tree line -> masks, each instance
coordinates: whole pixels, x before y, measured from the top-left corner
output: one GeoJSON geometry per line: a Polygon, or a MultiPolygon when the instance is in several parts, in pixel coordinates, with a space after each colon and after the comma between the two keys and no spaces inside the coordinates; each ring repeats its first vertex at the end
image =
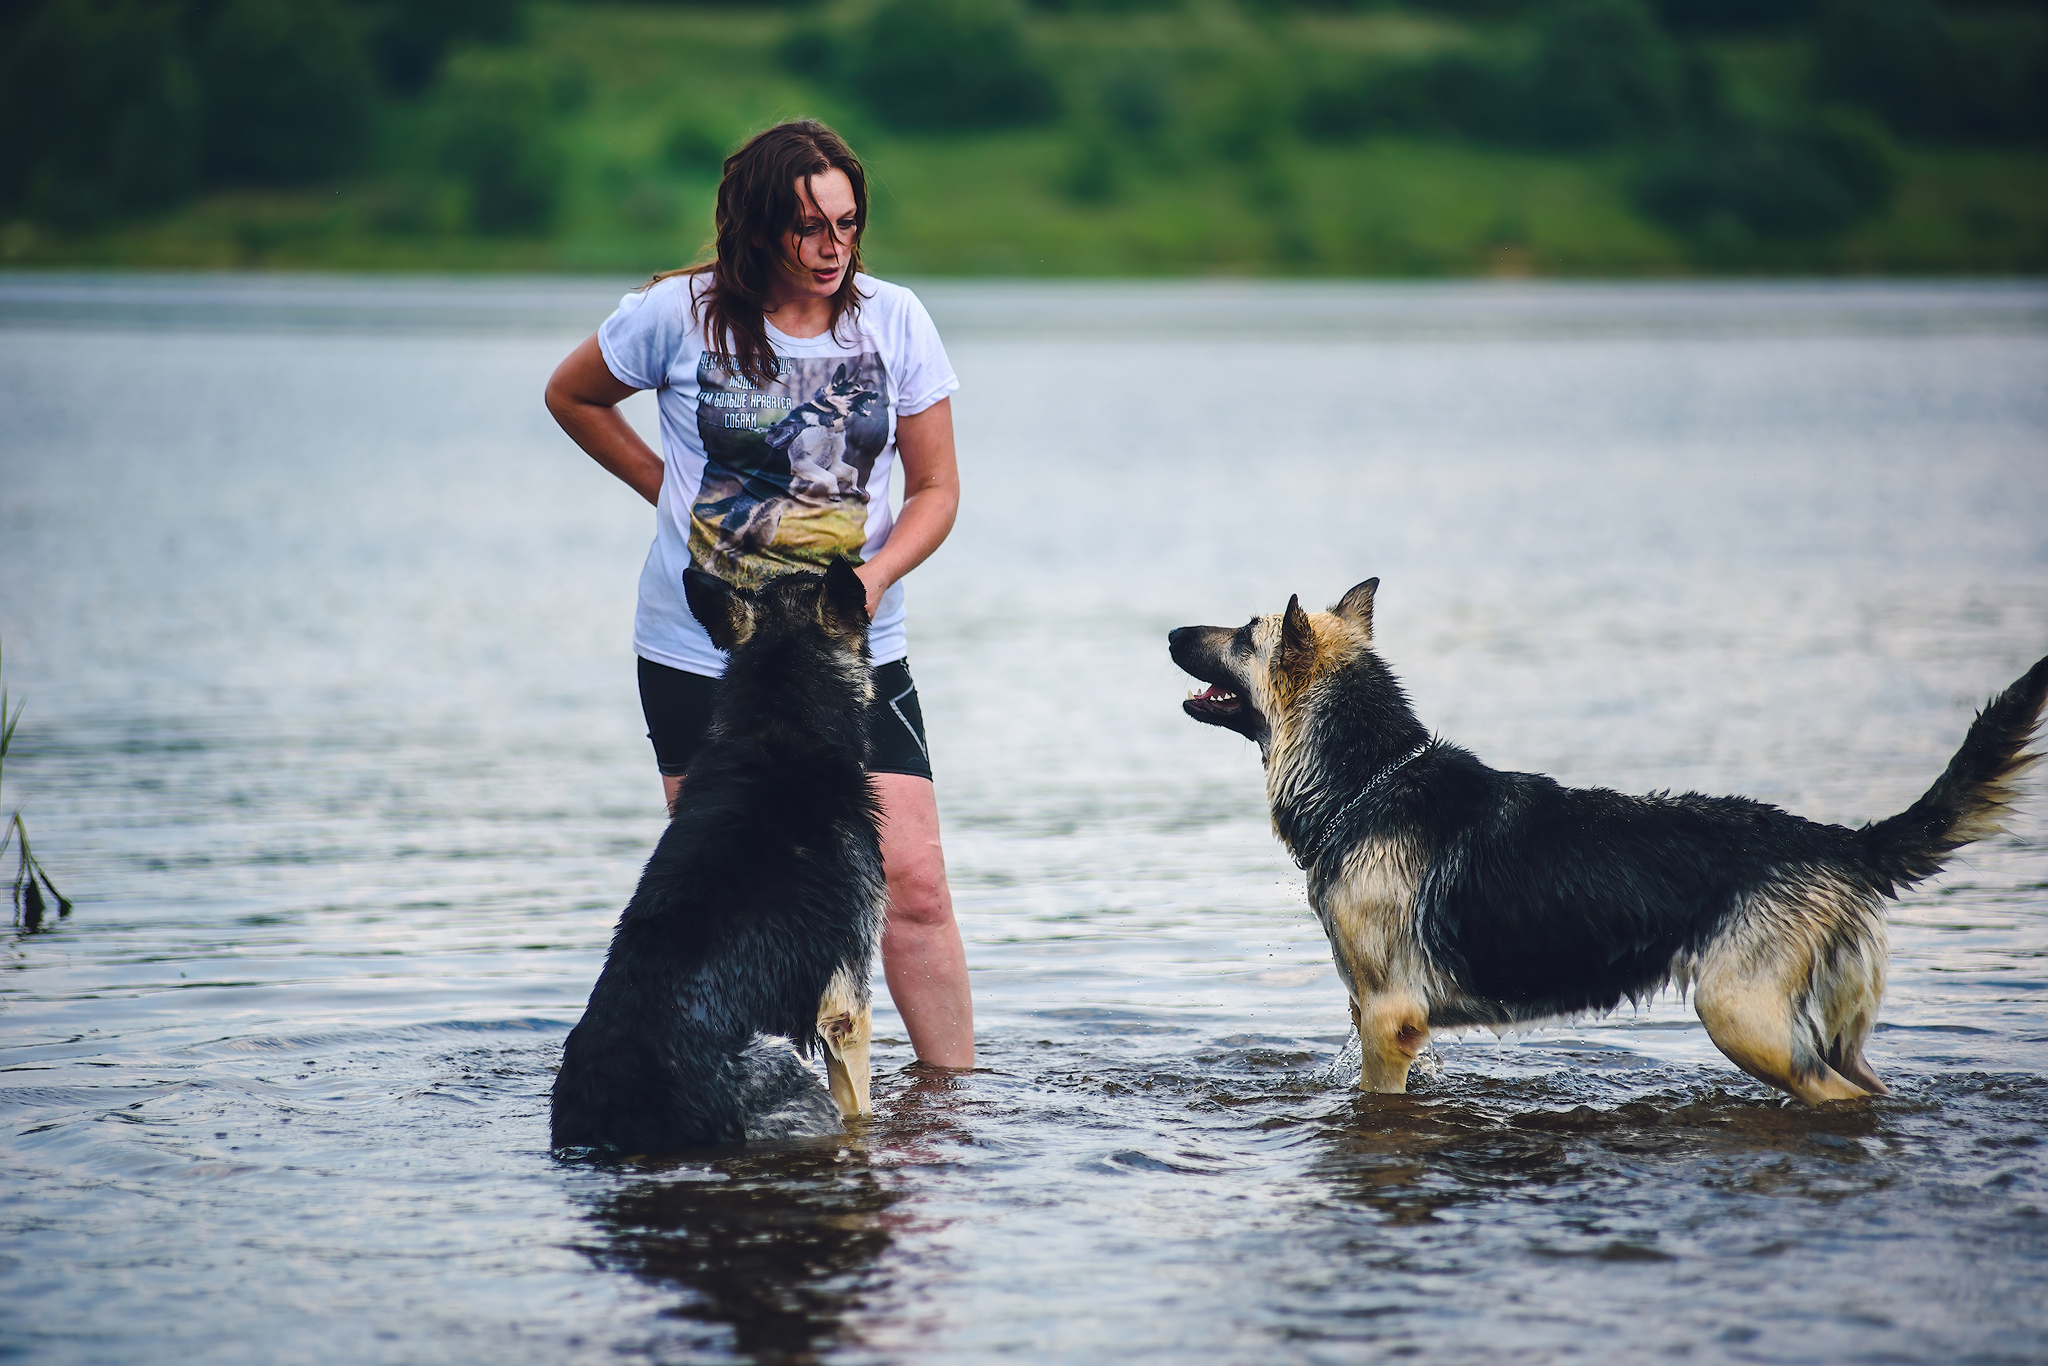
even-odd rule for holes
{"type": "MultiPolygon", "coordinates": [[[[1079,204],[1117,199],[1137,175],[1200,176],[1206,163],[1255,168],[1283,159],[1287,145],[1343,145],[1391,135],[1625,161],[1629,196],[1643,215],[1705,246],[1828,237],[1883,211],[1898,181],[1899,147],[2048,146],[2048,0],[1234,0],[1235,28],[1200,22],[1233,0],[730,0],[725,8],[785,11],[784,71],[880,128],[918,136],[1057,126],[1073,148],[1062,190],[1079,204]],[[1391,51],[1319,42],[1317,21],[1371,10],[1437,19],[1449,38],[1391,51]],[[1797,77],[1768,99],[1731,77],[1727,53],[1749,39],[1796,56],[1797,77]]],[[[0,0],[0,213],[83,231],[218,189],[306,186],[368,172],[398,187],[374,216],[384,230],[411,231],[431,219],[445,229],[540,236],[553,224],[569,167],[560,129],[589,96],[588,75],[520,45],[524,0],[0,0]]],[[[735,130],[683,121],[665,141],[668,165],[686,176],[713,176],[735,130]]]]}
{"type": "Polygon", "coordinates": [[[0,0],[0,157],[0,208],[67,227],[90,227],[120,216],[176,203],[203,189],[305,185],[357,170],[373,155],[379,102],[413,100],[435,82],[451,49],[465,41],[505,42],[518,38],[523,10],[519,0],[0,0]]]}
{"type": "MultiPolygon", "coordinates": [[[[1078,116],[1096,130],[1096,145],[1077,160],[1073,188],[1079,198],[1109,194],[1119,147],[1141,148],[1224,88],[1210,150],[1247,160],[1263,153],[1280,130],[1326,144],[1397,134],[1566,153],[1625,152],[1635,157],[1631,194],[1644,214],[1692,237],[1799,238],[1839,232],[1885,207],[1896,183],[1895,144],[2042,146],[2048,143],[2048,3],[2037,0],[1410,0],[1403,8],[1470,20],[1482,39],[1417,56],[1328,55],[1301,44],[1274,59],[1250,54],[1232,70],[1158,54],[1099,62],[1092,86],[1059,79],[1060,63],[1035,44],[1023,12],[976,0],[888,0],[845,32],[806,26],[789,46],[790,65],[837,84],[889,124],[905,129],[1019,126],[1078,116]],[[1796,99],[1757,109],[1733,97],[1708,45],[1754,35],[1792,42],[1806,68],[1796,99]]],[[[1245,0],[1250,10],[1275,17],[1394,8],[1383,0],[1245,0]]],[[[1118,12],[1174,7],[1171,0],[1038,0],[1038,10],[1118,12]]]]}

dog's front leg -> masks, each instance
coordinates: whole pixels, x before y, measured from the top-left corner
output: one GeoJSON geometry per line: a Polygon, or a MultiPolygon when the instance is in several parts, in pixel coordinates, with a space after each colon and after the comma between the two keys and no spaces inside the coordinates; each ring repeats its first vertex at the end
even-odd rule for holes
{"type": "Polygon", "coordinates": [[[1422,1002],[1406,995],[1383,995],[1351,1000],[1351,1015],[1361,1043],[1361,1063],[1360,1090],[1383,1093],[1406,1093],[1409,1070],[1429,1039],[1428,1013],[1422,1002]]]}
{"type": "Polygon", "coordinates": [[[845,971],[835,974],[820,1001],[817,1028],[827,1050],[827,1070],[830,1093],[844,1119],[872,1114],[870,1091],[870,1052],[872,1032],[872,1007],[858,998],[845,971]]]}

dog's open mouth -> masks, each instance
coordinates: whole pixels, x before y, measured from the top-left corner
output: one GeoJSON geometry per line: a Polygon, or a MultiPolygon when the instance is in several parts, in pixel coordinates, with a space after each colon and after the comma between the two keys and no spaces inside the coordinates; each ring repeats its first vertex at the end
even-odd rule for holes
{"type": "Polygon", "coordinates": [[[1263,743],[1266,723],[1256,706],[1240,689],[1246,686],[1231,665],[1235,653],[1231,645],[1239,633],[1216,627],[1183,627],[1169,633],[1169,650],[1174,663],[1205,686],[1182,701],[1184,713],[1198,722],[1231,730],[1263,743]]]}
{"type": "Polygon", "coordinates": [[[1244,711],[1243,698],[1220,685],[1211,685],[1205,690],[1192,693],[1183,703],[1183,710],[1194,719],[1211,724],[1228,724],[1238,719],[1244,711]]]}

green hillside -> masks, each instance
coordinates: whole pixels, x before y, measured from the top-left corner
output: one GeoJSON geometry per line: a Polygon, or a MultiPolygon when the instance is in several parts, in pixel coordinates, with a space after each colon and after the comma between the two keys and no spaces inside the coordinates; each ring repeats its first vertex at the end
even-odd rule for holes
{"type": "Polygon", "coordinates": [[[844,130],[871,168],[876,193],[868,259],[884,273],[989,275],[1343,274],[2028,273],[2048,268],[2048,16],[2038,2],[1933,5],[1924,0],[1547,0],[1442,0],[1428,7],[1272,0],[1074,0],[1016,9],[988,0],[712,7],[451,0],[431,33],[400,0],[19,0],[0,9],[0,117],[35,132],[0,154],[0,265],[641,272],[690,259],[707,239],[719,158],[749,131],[781,117],[816,114],[844,130]]]}

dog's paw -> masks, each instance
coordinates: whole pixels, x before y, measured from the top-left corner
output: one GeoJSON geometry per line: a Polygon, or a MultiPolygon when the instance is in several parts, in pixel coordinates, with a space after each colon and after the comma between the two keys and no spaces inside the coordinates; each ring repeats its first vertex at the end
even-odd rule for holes
{"type": "Polygon", "coordinates": [[[818,1031],[835,1054],[843,1051],[844,1045],[854,1036],[855,1024],[852,1013],[842,1013],[822,1018],[818,1021],[818,1031]]]}

